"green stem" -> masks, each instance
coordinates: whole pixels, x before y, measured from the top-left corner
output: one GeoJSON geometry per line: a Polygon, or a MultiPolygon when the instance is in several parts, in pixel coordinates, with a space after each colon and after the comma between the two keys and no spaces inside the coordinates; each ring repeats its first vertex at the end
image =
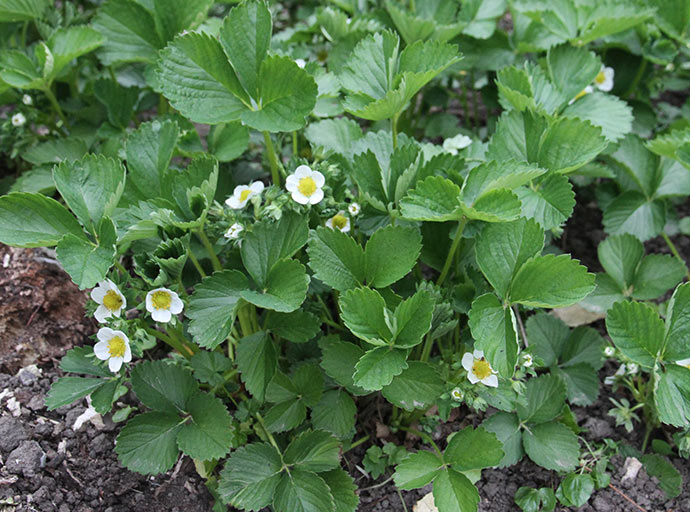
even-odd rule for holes
{"type": "Polygon", "coordinates": [[[419,437],[431,445],[439,457],[439,458],[443,459],[443,455],[439,448],[430,436],[413,428],[409,427],[399,427],[399,429],[410,433],[419,437]]]}
{"type": "Polygon", "coordinates": [[[462,235],[465,226],[467,222],[467,218],[463,216],[461,220],[459,221],[457,231],[452,243],[451,247],[446,259],[440,275],[436,283],[439,287],[443,283],[448,274],[453,260],[456,252],[462,239],[462,235]]]}
{"type": "Polygon", "coordinates": [[[128,273],[126,269],[124,267],[119,261],[115,260],[114,262],[114,266],[118,269],[118,271],[125,275],[128,275],[128,273]]]}
{"type": "Polygon", "coordinates": [[[65,126],[67,126],[67,120],[57,100],[50,87],[45,87],[47,88],[43,89],[44,92],[48,98],[53,108],[65,126]]]}
{"type": "Polygon", "coordinates": [[[398,137],[398,133],[397,126],[400,113],[398,113],[391,118],[391,125],[392,135],[393,149],[397,148],[398,140],[397,142],[398,137]]]}
{"type": "Polygon", "coordinates": [[[675,258],[679,260],[683,265],[686,270],[686,276],[690,281],[690,272],[688,272],[687,266],[684,260],[679,253],[675,245],[670,238],[666,233],[662,231],[662,236],[667,245],[675,258]]]}
{"type": "Polygon", "coordinates": [[[278,451],[281,455],[282,453],[275,439],[269,431],[265,425],[264,420],[261,415],[257,411],[254,415],[258,421],[272,446],[278,451]]]}
{"type": "Polygon", "coordinates": [[[433,340],[431,336],[427,333],[424,343],[422,352],[420,357],[420,361],[424,362],[428,361],[430,356],[433,344],[433,340]]]}
{"type": "Polygon", "coordinates": [[[296,131],[292,131],[292,146],[293,156],[297,157],[298,155],[298,136],[296,131]]]}
{"type": "Polygon", "coordinates": [[[263,133],[266,149],[268,153],[268,157],[270,166],[273,184],[280,187],[281,183],[279,169],[279,163],[276,151],[268,131],[264,131],[263,133]]]}
{"type": "Polygon", "coordinates": [[[248,313],[249,304],[248,303],[243,306],[239,308],[237,315],[240,325],[243,338],[253,333],[252,323],[248,313]]]}
{"type": "Polygon", "coordinates": [[[144,330],[149,334],[164,342],[165,343],[188,359],[192,357],[193,353],[189,349],[184,346],[177,340],[169,336],[154,329],[148,327],[144,327],[144,330]]]}
{"type": "Polygon", "coordinates": [[[365,435],[365,436],[352,443],[347,449],[342,452],[345,453],[353,449],[362,444],[370,439],[370,435],[365,435]]]}
{"type": "Polygon", "coordinates": [[[160,96],[159,94],[158,111],[158,115],[161,116],[167,114],[168,108],[168,103],[165,97],[161,94],[160,96]]]}
{"type": "Polygon", "coordinates": [[[194,266],[202,278],[204,278],[207,276],[205,272],[200,264],[199,260],[196,257],[191,249],[192,248],[188,248],[188,255],[194,266]]]}
{"type": "Polygon", "coordinates": [[[196,233],[198,237],[204,246],[211,260],[215,272],[223,270],[222,265],[216,254],[210,241],[202,228],[198,230],[197,229],[196,233]]]}
{"type": "Polygon", "coordinates": [[[642,57],[642,61],[639,66],[636,74],[633,79],[628,88],[622,96],[624,98],[629,98],[637,89],[637,87],[646,69],[647,65],[647,60],[642,57]]]}

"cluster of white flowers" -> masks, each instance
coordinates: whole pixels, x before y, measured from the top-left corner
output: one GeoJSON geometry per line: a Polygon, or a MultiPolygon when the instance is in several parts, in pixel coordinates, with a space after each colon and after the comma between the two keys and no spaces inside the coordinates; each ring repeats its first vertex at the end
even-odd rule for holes
{"type": "MultiPolygon", "coordinates": [[[[94,353],[99,359],[108,361],[109,369],[116,374],[124,363],[131,361],[131,351],[128,337],[124,332],[106,327],[101,327],[97,334],[98,342],[94,347],[94,353]]],[[[115,317],[119,318],[127,305],[126,299],[112,280],[107,279],[100,282],[90,293],[91,299],[99,305],[93,315],[99,323],[106,323],[110,318],[115,317]]],[[[154,321],[164,323],[170,322],[172,316],[183,312],[183,303],[177,293],[166,288],[158,288],[148,292],[145,299],[145,306],[154,321]]]]}

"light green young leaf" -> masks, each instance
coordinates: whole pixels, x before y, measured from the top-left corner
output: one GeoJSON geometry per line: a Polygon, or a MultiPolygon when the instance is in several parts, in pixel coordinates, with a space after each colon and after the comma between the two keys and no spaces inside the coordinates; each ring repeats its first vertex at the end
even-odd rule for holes
{"type": "Polygon", "coordinates": [[[340,292],[359,286],[366,278],[364,251],[354,238],[338,230],[334,230],[319,226],[315,231],[311,232],[307,252],[309,256],[309,266],[314,272],[315,277],[340,292]]]}
{"type": "Polygon", "coordinates": [[[476,488],[465,475],[452,469],[447,469],[437,476],[434,482],[433,490],[434,502],[440,512],[476,512],[480,499],[479,494],[476,488]]]}
{"type": "Polygon", "coordinates": [[[230,333],[235,319],[235,315],[240,304],[240,294],[248,287],[246,277],[240,272],[233,270],[225,270],[204,278],[195,288],[194,292],[190,297],[185,314],[190,319],[189,330],[195,342],[201,346],[212,350],[222,343],[230,333]]]}
{"type": "Polygon", "coordinates": [[[386,345],[392,338],[393,334],[386,321],[384,310],[386,305],[382,296],[377,291],[363,287],[362,288],[352,289],[342,294],[339,300],[342,320],[354,335],[363,340],[374,345],[386,345]]]}
{"type": "Polygon", "coordinates": [[[170,469],[178,458],[179,452],[176,441],[176,437],[182,425],[180,417],[174,414],[159,412],[149,412],[134,416],[119,433],[115,447],[120,463],[132,471],[143,474],[157,474],[162,473],[170,469]]]}
{"type": "Polygon", "coordinates": [[[525,430],[523,434],[523,443],[525,451],[532,461],[545,468],[557,471],[572,471],[577,466],[580,451],[577,436],[570,429],[561,423],[555,422],[549,422],[531,426],[529,431],[525,430]]]}
{"type": "Polygon", "coordinates": [[[264,332],[258,332],[240,340],[237,349],[237,365],[241,373],[242,380],[251,394],[262,403],[265,398],[266,389],[276,370],[277,366],[277,353],[272,341],[264,332]]]}
{"type": "Polygon", "coordinates": [[[0,198],[0,242],[12,246],[29,248],[33,247],[54,246],[62,239],[65,234],[70,234],[81,239],[85,239],[82,228],[72,214],[63,206],[53,199],[37,193],[13,192],[0,198]]]}
{"type": "Polygon", "coordinates": [[[101,155],[88,155],[77,161],[64,161],[54,168],[53,175],[57,188],[64,200],[80,221],[88,230],[94,233],[102,218],[111,216],[117,205],[124,189],[125,181],[125,169],[121,162],[101,155]]]}
{"type": "Polygon", "coordinates": [[[328,486],[322,478],[312,472],[296,469],[283,474],[276,488],[273,503],[274,510],[281,510],[299,512],[335,512],[335,502],[328,486]]]}
{"type": "Polygon", "coordinates": [[[408,366],[407,359],[407,351],[405,350],[387,347],[378,347],[366,352],[359,361],[355,367],[356,369],[353,378],[355,384],[367,390],[374,391],[380,390],[391,383],[394,377],[401,374],[408,366]]]}
{"type": "Polygon", "coordinates": [[[544,256],[536,256],[530,259],[519,269],[512,282],[509,293],[511,303],[519,303],[535,307],[562,307],[574,304],[580,301],[594,289],[595,275],[587,272],[587,269],[576,260],[571,259],[569,255],[558,255],[549,254],[544,256]]]}
{"type": "Polygon", "coordinates": [[[178,434],[177,441],[180,450],[194,459],[207,460],[219,459],[226,455],[233,446],[234,434],[231,428],[231,417],[225,406],[218,398],[206,393],[197,393],[188,402],[188,409],[191,419],[185,422],[178,434]]]}
{"type": "Polygon", "coordinates": [[[397,226],[389,226],[378,230],[373,235],[367,243],[365,251],[366,280],[369,285],[376,288],[383,288],[396,282],[405,276],[414,266],[421,251],[421,236],[416,229],[397,226]]]}
{"type": "Polygon", "coordinates": [[[448,179],[438,176],[430,176],[418,183],[415,189],[411,190],[400,202],[400,207],[403,217],[410,220],[442,222],[460,219],[461,215],[459,202],[460,188],[448,179]]]}
{"type": "Polygon", "coordinates": [[[529,422],[535,424],[539,424],[547,422],[557,417],[561,412],[565,403],[566,392],[564,384],[559,378],[553,375],[543,375],[528,380],[525,391],[526,405],[518,402],[517,412],[518,416],[522,422],[529,422]]]}
{"type": "Polygon", "coordinates": [[[475,245],[476,257],[479,268],[501,297],[505,298],[514,274],[528,259],[540,253],[544,245],[544,231],[534,220],[520,219],[514,222],[487,224],[483,230],[475,245]]]}
{"type": "Polygon", "coordinates": [[[383,396],[391,403],[408,411],[412,411],[416,409],[425,409],[431,406],[444,391],[444,385],[437,371],[429,364],[417,361],[410,361],[407,368],[399,375],[393,378],[390,384],[382,389],[383,396]]]}
{"type": "Polygon", "coordinates": [[[469,312],[469,325],[474,339],[476,348],[483,351],[492,368],[504,377],[509,378],[513,375],[519,351],[516,328],[516,321],[511,307],[505,308],[494,294],[485,294],[475,299],[469,312]]]}
{"type": "Polygon", "coordinates": [[[444,469],[443,462],[433,453],[422,450],[411,454],[399,464],[395,467],[394,480],[397,487],[402,490],[409,490],[423,487],[436,478],[444,469]]]}
{"type": "Polygon", "coordinates": [[[608,333],[618,349],[626,356],[636,363],[647,368],[653,368],[663,347],[664,337],[664,326],[655,309],[644,303],[626,302],[617,302],[608,312],[606,322],[608,333]]]}
{"type": "Polygon", "coordinates": [[[103,379],[76,377],[60,377],[51,387],[45,399],[45,404],[48,410],[53,410],[59,407],[73,403],[73,402],[90,394],[105,384],[107,380],[103,379]]]}
{"type": "Polygon", "coordinates": [[[224,503],[246,510],[260,510],[270,504],[279,481],[282,468],[281,455],[270,445],[266,443],[253,443],[239,448],[231,454],[219,476],[218,492],[224,503]]]}

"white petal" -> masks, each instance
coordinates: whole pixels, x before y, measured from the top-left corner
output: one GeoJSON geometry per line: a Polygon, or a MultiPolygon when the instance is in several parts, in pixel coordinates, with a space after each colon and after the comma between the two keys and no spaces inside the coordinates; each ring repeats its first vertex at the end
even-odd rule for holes
{"type": "Polygon", "coordinates": [[[300,178],[312,176],[312,171],[310,167],[306,165],[301,165],[296,168],[296,169],[293,175],[297,178],[299,179],[300,178]]]}
{"type": "Polygon", "coordinates": [[[325,178],[321,172],[317,171],[313,171],[311,176],[315,183],[317,187],[322,188],[325,184],[325,178]]]}
{"type": "Polygon", "coordinates": [[[153,291],[149,291],[146,296],[145,299],[145,303],[146,309],[148,312],[152,312],[156,310],[155,309],[152,303],[152,297],[153,291]]]}
{"type": "Polygon", "coordinates": [[[263,191],[265,186],[263,182],[259,181],[254,181],[256,182],[251,183],[249,187],[251,191],[255,194],[259,194],[263,191]]]}
{"type": "Polygon", "coordinates": [[[324,193],[322,189],[318,188],[308,199],[308,202],[313,205],[318,204],[324,197],[324,193]]]}
{"type": "Polygon", "coordinates": [[[99,329],[97,333],[97,339],[100,341],[105,341],[107,342],[109,340],[115,335],[115,331],[107,327],[104,327],[99,329]]]}
{"type": "Polygon", "coordinates": [[[309,199],[297,190],[293,190],[291,194],[293,200],[300,204],[304,205],[309,203],[309,199]]]}
{"type": "Polygon", "coordinates": [[[119,357],[114,357],[109,359],[108,365],[111,372],[116,373],[119,371],[122,366],[123,362],[123,358],[119,357]]]}
{"type": "Polygon", "coordinates": [[[170,307],[169,309],[172,314],[177,314],[181,313],[184,307],[183,301],[182,301],[176,293],[172,298],[170,307]]]}
{"type": "MultiPolygon", "coordinates": [[[[106,323],[107,319],[113,314],[108,308],[103,305],[99,305],[95,311],[94,316],[99,323],[106,323]]],[[[116,314],[119,316],[119,309],[116,314]]]]}
{"type": "Polygon", "coordinates": [[[233,209],[240,209],[244,206],[244,202],[240,201],[239,197],[231,196],[225,202],[227,206],[233,209]]]}
{"type": "Polygon", "coordinates": [[[98,287],[95,288],[91,291],[90,296],[92,300],[99,304],[101,304],[108,290],[102,284],[104,283],[99,283],[98,287]]]}
{"type": "Polygon", "coordinates": [[[299,178],[293,174],[286,178],[286,181],[285,186],[287,191],[292,192],[298,190],[299,180],[299,178]]]}
{"type": "Polygon", "coordinates": [[[109,354],[108,343],[107,341],[100,341],[94,345],[94,353],[98,359],[103,360],[107,360],[110,356],[109,354]]]}
{"type": "Polygon", "coordinates": [[[129,344],[130,343],[126,343],[126,347],[125,354],[123,360],[125,362],[131,362],[132,358],[131,350],[129,344]]]}
{"type": "Polygon", "coordinates": [[[351,227],[350,222],[350,220],[348,219],[345,226],[340,230],[344,233],[345,233],[349,232],[351,227]]]}
{"type": "Polygon", "coordinates": [[[467,352],[463,355],[462,361],[462,365],[463,367],[466,371],[470,372],[474,363],[474,358],[472,354],[473,353],[467,352]]]}
{"type": "Polygon", "coordinates": [[[334,229],[333,222],[333,218],[329,218],[326,222],[325,224],[327,228],[334,229]]]}
{"type": "Polygon", "coordinates": [[[157,322],[166,323],[170,321],[172,317],[171,311],[167,310],[156,310],[151,313],[153,320],[157,322]]]}
{"type": "Polygon", "coordinates": [[[475,384],[481,380],[471,371],[468,373],[468,380],[473,384],[475,384]]]}
{"type": "Polygon", "coordinates": [[[497,375],[493,374],[481,380],[483,384],[489,387],[498,387],[498,380],[497,375]]]}
{"type": "Polygon", "coordinates": [[[114,336],[117,336],[121,338],[125,341],[125,345],[129,343],[129,340],[127,336],[124,332],[117,330],[119,331],[113,331],[114,336]]]}
{"type": "Polygon", "coordinates": [[[690,358],[686,358],[688,359],[684,359],[676,361],[676,364],[683,366],[685,366],[690,365],[690,358]]]}
{"type": "Polygon", "coordinates": [[[484,358],[484,352],[481,350],[476,350],[476,348],[473,352],[473,355],[475,359],[480,359],[484,358]]]}

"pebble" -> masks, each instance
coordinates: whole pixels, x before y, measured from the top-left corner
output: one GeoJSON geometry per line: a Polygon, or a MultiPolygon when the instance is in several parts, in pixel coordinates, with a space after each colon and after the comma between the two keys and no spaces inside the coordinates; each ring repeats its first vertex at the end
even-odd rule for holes
{"type": "Polygon", "coordinates": [[[12,451],[9,455],[5,466],[8,471],[13,474],[22,474],[26,477],[30,478],[36,476],[41,468],[45,465],[46,460],[46,456],[39,444],[35,441],[22,441],[17,448],[12,451]]]}
{"type": "Polygon", "coordinates": [[[27,432],[21,422],[13,417],[9,416],[2,416],[0,419],[0,451],[4,453],[12,452],[21,442],[27,440],[29,437],[27,432]]]}

